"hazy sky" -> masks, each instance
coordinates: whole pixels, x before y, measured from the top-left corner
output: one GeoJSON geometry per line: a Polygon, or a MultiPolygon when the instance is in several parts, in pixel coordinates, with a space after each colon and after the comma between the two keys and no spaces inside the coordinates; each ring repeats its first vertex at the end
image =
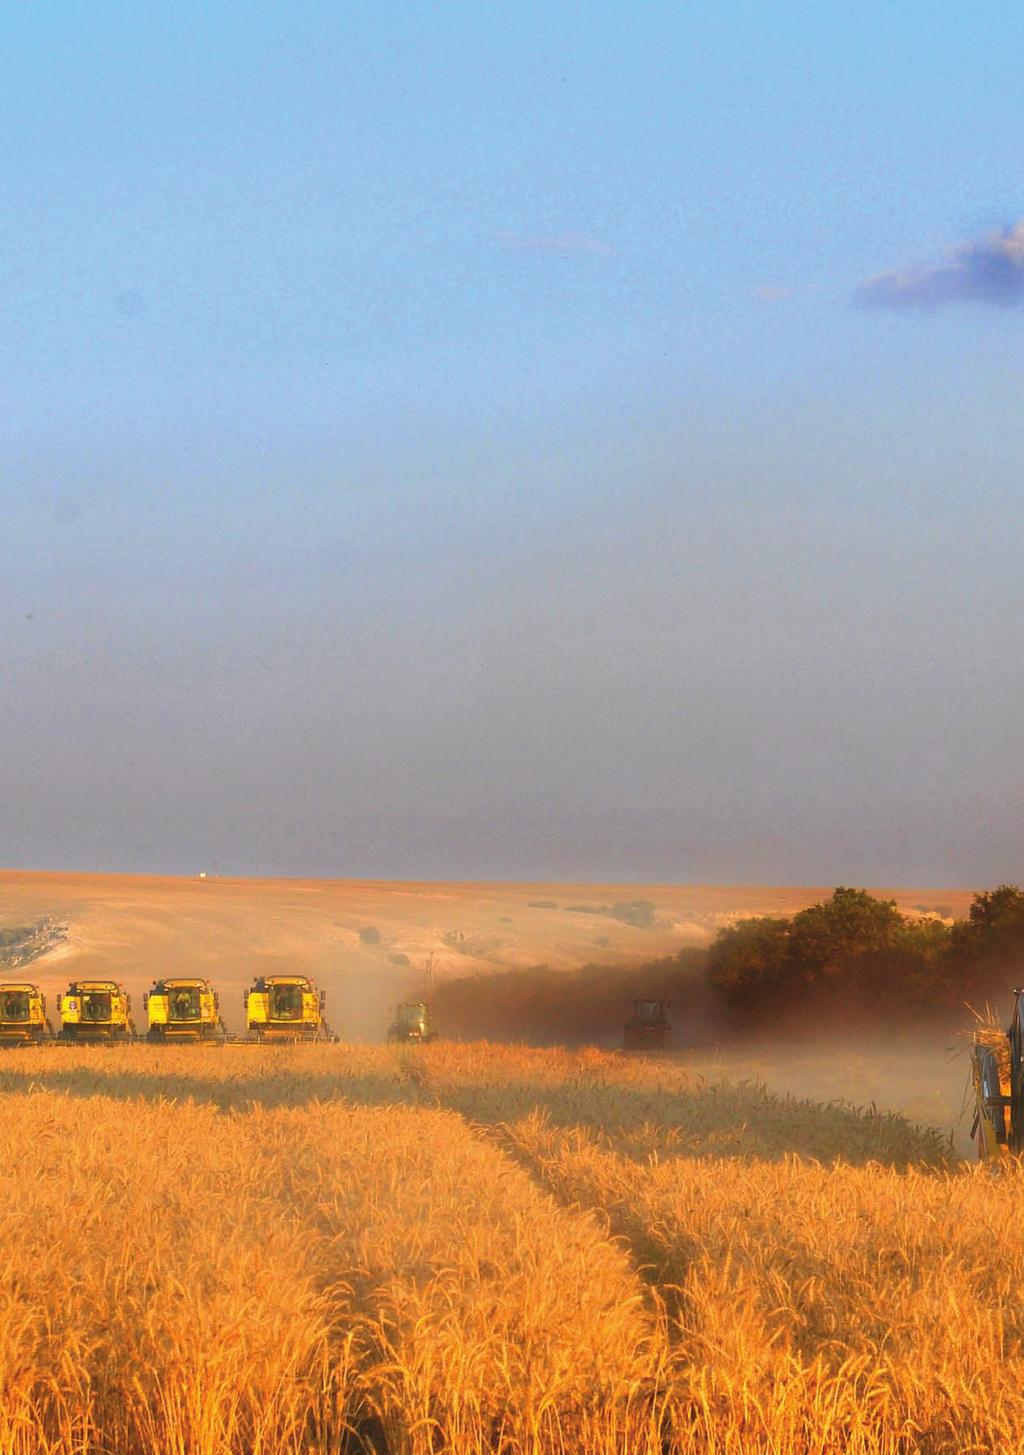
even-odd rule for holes
{"type": "Polygon", "coordinates": [[[969,884],[1024,878],[1024,552],[1024,191],[1024,9],[1019,4],[621,3],[59,3],[8,7],[1,22],[0,473],[4,543],[0,588],[0,861],[8,866],[372,876],[969,884]]]}

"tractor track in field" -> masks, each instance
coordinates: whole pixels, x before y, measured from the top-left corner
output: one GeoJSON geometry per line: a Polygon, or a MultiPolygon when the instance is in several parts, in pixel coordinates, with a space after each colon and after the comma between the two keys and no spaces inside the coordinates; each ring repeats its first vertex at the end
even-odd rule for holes
{"type": "MultiPolygon", "coordinates": [[[[651,1313],[659,1316],[665,1309],[670,1291],[662,1282],[664,1259],[647,1236],[640,1220],[610,1208],[596,1197],[588,1199],[569,1186],[566,1177],[558,1174],[556,1162],[529,1149],[513,1124],[505,1120],[483,1120],[467,1111],[468,1091],[459,1096],[459,1088],[446,1088],[432,1081],[427,1070],[414,1055],[406,1054],[400,1062],[401,1075],[414,1090],[416,1102],[421,1108],[455,1113],[463,1120],[473,1135],[499,1151],[507,1161],[524,1171],[539,1190],[553,1201],[564,1214],[584,1218],[597,1225],[601,1233],[623,1251],[646,1293],[646,1302],[651,1313]]],[[[567,1137],[571,1136],[571,1128],[556,1128],[567,1137]]]]}
{"type": "MultiPolygon", "coordinates": [[[[702,1256],[700,1242],[682,1230],[670,1236],[623,1189],[632,1181],[636,1189],[652,1163],[651,1154],[628,1146],[632,1134],[608,1135],[601,1113],[586,1114],[574,1101],[580,1090],[524,1084],[518,1092],[519,1107],[509,1114],[507,1085],[488,1107],[489,1088],[470,1082],[452,1084],[432,1075],[430,1064],[413,1052],[402,1055],[398,1070],[419,1105],[457,1113],[473,1132],[526,1172],[537,1187],[566,1213],[595,1220],[602,1233],[624,1251],[646,1294],[649,1311],[657,1317],[669,1313],[673,1344],[681,1337],[689,1299],[681,1286],[702,1256]]],[[[930,1165],[938,1173],[945,1164],[940,1135],[923,1132],[915,1151],[921,1160],[880,1157],[873,1144],[859,1149],[852,1162],[888,1161],[894,1170],[930,1165]]],[[[691,1147],[681,1140],[675,1151],[684,1160],[724,1157],[728,1161],[778,1161],[779,1151],[773,1156],[733,1141],[729,1132],[725,1145],[691,1147]]],[[[630,1109],[638,1128],[657,1120],[657,1110],[644,1094],[616,1085],[615,1098],[631,1098],[630,1109]]],[[[864,1121],[880,1133],[887,1129],[887,1114],[836,1105],[835,1116],[864,1121]]],[[[763,1109],[790,1113],[793,1103],[764,1089],[763,1109]]],[[[812,1151],[795,1143],[786,1154],[810,1165],[822,1165],[812,1151]]],[[[664,1166],[676,1158],[664,1147],[652,1162],[664,1166]]],[[[806,1103],[812,1115],[829,1114],[830,1105],[806,1103]]],[[[600,1095],[601,1082],[586,1086],[587,1093],[600,1095]]],[[[735,1114],[736,1109],[724,1103],[719,1111],[735,1114]]],[[[673,1125],[660,1127],[671,1139],[673,1125]]]]}

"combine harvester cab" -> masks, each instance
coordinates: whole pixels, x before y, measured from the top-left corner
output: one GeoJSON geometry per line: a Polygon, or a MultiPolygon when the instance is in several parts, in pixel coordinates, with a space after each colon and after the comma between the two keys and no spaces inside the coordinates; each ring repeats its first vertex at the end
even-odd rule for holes
{"type": "Polygon", "coordinates": [[[243,992],[248,1034],[258,1042],[282,1042],[286,1043],[336,1040],[324,1018],[326,996],[323,991],[318,992],[313,981],[308,977],[296,975],[276,975],[257,978],[250,989],[243,992]]]}
{"type": "Polygon", "coordinates": [[[148,1019],[147,1039],[152,1043],[183,1042],[195,1043],[206,1042],[221,1044],[227,1039],[226,1029],[220,1015],[219,998],[207,980],[200,978],[174,978],[157,981],[144,998],[148,1019]]]}
{"type": "Polygon", "coordinates": [[[387,1034],[389,1042],[408,1042],[425,1043],[436,1039],[438,1033],[436,1027],[432,1021],[427,1003],[422,1001],[400,1003],[395,1007],[392,1021],[387,1034]]]}
{"type": "Polygon", "coordinates": [[[988,1160],[1024,1153],[1024,1021],[1022,1017],[1022,989],[1016,989],[1013,1018],[1007,1033],[986,1029],[974,1032],[971,1054],[972,1081],[975,1098],[975,1115],[972,1132],[981,1159],[988,1160]]]}
{"type": "Polygon", "coordinates": [[[671,1028],[668,1016],[668,1003],[660,999],[636,999],[633,1014],[624,1026],[623,1045],[625,1050],[653,1051],[667,1049],[671,1039],[671,1028]]]}
{"type": "Polygon", "coordinates": [[[60,999],[61,1041],[85,1043],[126,1041],[135,1039],[135,1027],[131,1017],[131,998],[120,983],[103,980],[82,980],[71,984],[60,999]]]}
{"type": "Polygon", "coordinates": [[[25,1045],[53,1039],[53,1031],[46,1015],[46,1001],[38,986],[28,982],[0,981],[0,1045],[25,1045]]]}

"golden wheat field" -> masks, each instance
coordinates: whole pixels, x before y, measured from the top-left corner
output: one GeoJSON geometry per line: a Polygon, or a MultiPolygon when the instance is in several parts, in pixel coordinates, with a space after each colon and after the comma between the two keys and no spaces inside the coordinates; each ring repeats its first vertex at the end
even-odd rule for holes
{"type": "Polygon", "coordinates": [[[1024,1427],[1022,1178],[947,1161],[943,1137],[892,1114],[778,1097],[754,1083],[706,1083],[675,1062],[610,1054],[444,1044],[426,1047],[46,1048],[9,1052],[0,1063],[0,1452],[13,1455],[276,1455],[280,1452],[710,1452],[927,1452],[1016,1450],[1024,1427]]]}

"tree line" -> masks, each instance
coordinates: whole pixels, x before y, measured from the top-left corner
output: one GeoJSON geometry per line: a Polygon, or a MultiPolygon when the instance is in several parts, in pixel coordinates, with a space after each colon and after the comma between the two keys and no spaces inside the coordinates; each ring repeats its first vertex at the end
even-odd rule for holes
{"type": "Polygon", "coordinates": [[[950,922],[933,915],[904,915],[894,900],[879,898],[862,889],[838,886],[829,897],[789,917],[749,917],[719,931],[708,950],[691,949],[637,966],[586,966],[575,972],[555,971],[546,966],[444,981],[435,992],[434,1008],[444,1034],[467,1039],[521,1040],[539,1043],[618,1044],[624,1019],[636,997],[668,999],[679,1043],[802,1027],[827,1028],[828,1022],[897,1028],[938,1020],[948,1024],[965,1016],[965,1004],[981,1009],[989,998],[1004,1004],[1008,991],[1024,981],[1024,892],[1016,885],[1004,884],[975,896],[966,919],[950,922]]]}
{"type": "Polygon", "coordinates": [[[788,917],[746,919],[720,931],[708,951],[706,978],[708,994],[735,1027],[797,1019],[806,1012],[834,1011],[866,1022],[942,1018],[993,995],[1001,999],[1024,973],[1024,894],[1016,885],[1004,884],[974,896],[967,918],[949,923],[936,917],[904,915],[893,900],[877,898],[864,890],[838,886],[829,898],[788,917]]]}

